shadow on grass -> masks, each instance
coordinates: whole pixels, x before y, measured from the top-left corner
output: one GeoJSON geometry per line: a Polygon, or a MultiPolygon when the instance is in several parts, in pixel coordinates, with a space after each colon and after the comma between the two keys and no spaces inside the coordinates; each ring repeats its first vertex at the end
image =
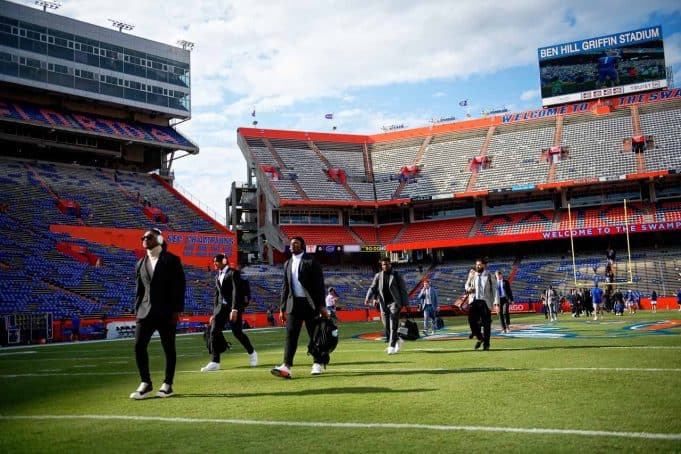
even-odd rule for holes
{"type": "Polygon", "coordinates": [[[255,397],[270,397],[293,396],[326,395],[359,394],[392,393],[400,393],[429,392],[438,391],[438,389],[419,388],[413,388],[395,389],[383,387],[342,387],[338,388],[331,388],[309,389],[290,391],[263,392],[245,393],[188,393],[176,394],[171,398],[232,398],[255,397]]]}
{"type": "Polygon", "coordinates": [[[381,360],[376,361],[347,361],[349,362],[341,361],[332,361],[330,366],[353,365],[369,365],[392,364],[399,364],[400,362],[381,360]]]}

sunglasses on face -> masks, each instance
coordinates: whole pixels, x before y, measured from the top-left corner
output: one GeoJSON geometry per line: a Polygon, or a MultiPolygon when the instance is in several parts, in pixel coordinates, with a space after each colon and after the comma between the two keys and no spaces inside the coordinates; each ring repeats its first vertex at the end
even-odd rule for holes
{"type": "Polygon", "coordinates": [[[141,237],[141,239],[142,241],[147,240],[153,239],[156,237],[152,235],[145,235],[141,237]]]}

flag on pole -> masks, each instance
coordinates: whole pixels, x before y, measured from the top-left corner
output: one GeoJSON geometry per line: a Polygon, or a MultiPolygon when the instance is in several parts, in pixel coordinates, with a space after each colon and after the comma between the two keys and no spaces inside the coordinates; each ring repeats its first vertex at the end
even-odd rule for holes
{"type": "Polygon", "coordinates": [[[254,117],[256,116],[256,112],[255,107],[251,113],[251,116],[254,117]]]}
{"type": "Polygon", "coordinates": [[[328,113],[323,116],[327,119],[333,119],[333,113],[328,113]]]}
{"type": "Polygon", "coordinates": [[[460,106],[464,107],[468,105],[468,101],[466,98],[465,100],[461,100],[459,103],[459,107],[460,106]]]}

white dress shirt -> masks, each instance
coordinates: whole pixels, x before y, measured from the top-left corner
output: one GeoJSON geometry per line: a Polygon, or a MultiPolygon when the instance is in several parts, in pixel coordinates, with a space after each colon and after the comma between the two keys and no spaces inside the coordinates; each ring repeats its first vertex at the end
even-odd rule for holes
{"type": "Polygon", "coordinates": [[[147,249],[147,253],[146,268],[149,275],[153,277],[153,274],[161,252],[162,250],[162,245],[158,245],[151,249],[147,249]]]}
{"type": "Polygon", "coordinates": [[[303,255],[302,251],[299,255],[292,255],[291,260],[291,280],[293,295],[296,297],[306,297],[305,291],[298,278],[298,274],[299,268],[303,255]]]}

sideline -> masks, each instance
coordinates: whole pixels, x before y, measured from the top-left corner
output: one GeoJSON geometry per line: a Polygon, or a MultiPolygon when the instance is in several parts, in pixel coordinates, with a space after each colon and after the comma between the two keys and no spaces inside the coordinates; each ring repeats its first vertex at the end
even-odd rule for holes
{"type": "MultiPolygon", "coordinates": [[[[34,344],[10,345],[0,347],[0,351],[6,351],[39,348],[58,347],[82,345],[89,345],[103,343],[129,341],[133,341],[134,337],[124,337],[126,338],[108,339],[101,339],[85,340],[74,342],[54,342],[42,344],[34,344]]],[[[264,327],[260,328],[250,328],[245,332],[266,332],[285,328],[283,327],[264,327]]],[[[183,340],[182,338],[199,335],[203,335],[203,332],[194,332],[192,333],[184,333],[175,335],[177,340],[183,340]]],[[[223,330],[224,333],[231,333],[231,330],[223,330]]],[[[158,335],[156,333],[152,339],[157,339],[158,335]]]]}
{"type": "Polygon", "coordinates": [[[197,423],[202,424],[211,423],[260,426],[271,426],[329,428],[390,429],[415,429],[445,431],[496,432],[531,434],[577,435],[581,436],[630,438],[664,440],[681,440],[681,433],[622,432],[569,429],[532,428],[512,427],[478,426],[456,425],[440,425],[396,423],[310,422],[279,421],[200,418],[175,418],[147,416],[99,415],[0,415],[0,420],[29,420],[33,421],[54,420],[101,420],[148,421],[174,423],[197,423]]]}

